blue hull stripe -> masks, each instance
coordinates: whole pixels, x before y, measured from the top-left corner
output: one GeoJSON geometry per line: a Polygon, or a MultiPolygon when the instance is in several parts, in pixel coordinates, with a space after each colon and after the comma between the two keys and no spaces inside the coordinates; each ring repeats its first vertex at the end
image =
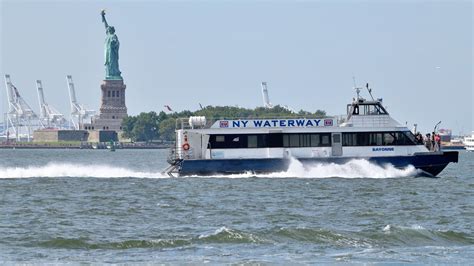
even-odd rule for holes
{"type": "MultiPolygon", "coordinates": [[[[282,158],[266,158],[262,159],[224,159],[202,160],[183,160],[178,173],[183,176],[191,175],[237,174],[249,172],[260,173],[266,173],[286,171],[290,164],[290,160],[282,158]]],[[[411,156],[370,157],[338,157],[316,158],[299,158],[298,160],[304,165],[308,165],[318,163],[330,163],[343,164],[354,159],[365,159],[375,164],[380,165],[390,164],[397,168],[403,168],[411,165],[418,169],[422,170],[430,175],[435,176],[439,174],[449,163],[458,161],[458,152],[446,151],[447,152],[427,153],[422,153],[411,156]]]]}

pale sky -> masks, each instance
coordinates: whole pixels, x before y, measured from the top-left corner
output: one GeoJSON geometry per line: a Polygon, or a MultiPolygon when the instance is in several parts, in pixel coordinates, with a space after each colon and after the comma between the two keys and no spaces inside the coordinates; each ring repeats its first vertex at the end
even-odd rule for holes
{"type": "Polygon", "coordinates": [[[13,82],[27,101],[35,110],[39,110],[35,84],[36,79],[42,79],[47,102],[69,116],[69,99],[65,76],[71,74],[74,78],[78,100],[91,109],[99,110],[100,85],[105,75],[103,56],[105,30],[99,13],[105,7],[109,24],[115,27],[120,43],[120,68],[127,86],[126,103],[130,114],[163,110],[163,105],[170,105],[175,111],[199,109],[199,105],[236,105],[253,108],[262,105],[260,82],[267,80],[271,102],[309,111],[321,109],[332,115],[344,114],[346,106],[355,95],[352,76],[360,87],[369,82],[376,97],[382,98],[392,116],[400,122],[417,123],[423,131],[431,130],[438,121],[442,121],[441,128],[452,128],[455,134],[474,131],[473,54],[473,5],[471,1],[207,1],[24,1],[0,0],[1,18],[0,108],[4,114],[7,109],[3,74],[11,74],[13,82]]]}

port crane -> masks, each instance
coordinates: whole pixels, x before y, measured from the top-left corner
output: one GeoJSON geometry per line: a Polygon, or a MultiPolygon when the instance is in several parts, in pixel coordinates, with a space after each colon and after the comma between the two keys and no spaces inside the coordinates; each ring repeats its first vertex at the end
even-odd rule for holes
{"type": "Polygon", "coordinates": [[[39,117],[42,123],[48,128],[57,128],[62,127],[66,121],[63,114],[61,114],[58,110],[51,106],[45,101],[44,92],[41,80],[37,80],[36,83],[38,95],[39,104],[40,108],[40,117],[39,117]]]}
{"type": "Polygon", "coordinates": [[[262,92],[264,107],[267,108],[273,108],[273,106],[270,102],[268,92],[267,86],[267,82],[262,82],[261,84],[262,92]]]}
{"type": "Polygon", "coordinates": [[[71,109],[71,118],[70,120],[74,128],[77,130],[82,128],[85,120],[93,119],[91,118],[96,114],[94,110],[87,110],[85,106],[81,104],[79,104],[76,97],[74,84],[71,75],[67,75],[67,82],[69,90],[70,101],[71,109]]]}
{"type": "Polygon", "coordinates": [[[11,81],[11,78],[9,74],[4,75],[5,80],[8,102],[9,109],[7,113],[7,122],[5,130],[7,135],[10,135],[10,128],[13,132],[13,136],[20,142],[22,136],[26,136],[27,140],[30,141],[33,130],[44,126],[38,116],[33,110],[27,103],[20,94],[18,90],[11,81]]]}
{"type": "MultiPolygon", "coordinates": [[[[262,82],[261,84],[262,92],[264,107],[267,108],[271,108],[276,107],[270,102],[269,97],[267,85],[267,82],[262,82]]],[[[281,107],[293,113],[296,112],[288,106],[286,105],[281,106],[281,107]]]]}

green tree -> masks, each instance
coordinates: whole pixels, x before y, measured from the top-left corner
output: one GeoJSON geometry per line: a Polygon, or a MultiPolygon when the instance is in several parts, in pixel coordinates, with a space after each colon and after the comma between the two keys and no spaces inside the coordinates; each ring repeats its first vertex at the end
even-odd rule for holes
{"type": "Polygon", "coordinates": [[[160,122],[159,129],[160,139],[170,141],[175,140],[175,135],[176,119],[172,118],[169,118],[160,122]]]}
{"type": "Polygon", "coordinates": [[[322,110],[319,110],[319,109],[313,114],[318,117],[323,117],[327,116],[326,112],[322,110]]]}
{"type": "Polygon", "coordinates": [[[148,142],[154,139],[158,139],[159,135],[159,125],[160,119],[166,119],[166,115],[165,113],[158,115],[154,111],[147,113],[143,112],[136,116],[130,116],[125,118],[122,123],[123,136],[129,138],[133,141],[144,141],[148,142]]]}
{"type": "Polygon", "coordinates": [[[128,138],[133,140],[134,139],[133,134],[132,132],[137,119],[137,117],[133,116],[128,116],[124,118],[122,122],[122,133],[123,137],[128,138]]]}

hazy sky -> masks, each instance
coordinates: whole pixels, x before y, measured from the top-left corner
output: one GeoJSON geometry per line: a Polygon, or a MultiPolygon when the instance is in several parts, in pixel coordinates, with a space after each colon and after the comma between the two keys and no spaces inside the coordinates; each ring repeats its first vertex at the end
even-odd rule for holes
{"type": "MultiPolygon", "coordinates": [[[[11,1],[0,0],[1,16],[1,74],[11,74],[13,82],[31,106],[39,110],[34,80],[41,79],[45,90],[46,101],[64,113],[69,114],[69,101],[65,75],[72,74],[79,101],[92,109],[99,110],[100,86],[105,73],[103,55],[105,32],[99,12],[105,7],[109,24],[115,26],[120,42],[120,66],[127,88],[126,94],[129,113],[133,115],[143,111],[161,111],[166,103],[178,111],[185,109],[196,110],[200,105],[237,105],[245,107],[262,106],[260,81],[268,81],[271,103],[287,105],[294,109],[316,110],[321,109],[335,115],[345,114],[345,106],[354,95],[352,76],[361,87],[368,81],[373,88],[375,96],[383,98],[389,112],[401,123],[418,123],[422,130],[431,130],[440,119],[444,128],[452,128],[455,133],[467,133],[474,129],[473,56],[473,5],[471,1],[199,1],[11,1]]],[[[3,113],[7,111],[5,86],[3,81],[0,85],[0,107],[3,113]]]]}

